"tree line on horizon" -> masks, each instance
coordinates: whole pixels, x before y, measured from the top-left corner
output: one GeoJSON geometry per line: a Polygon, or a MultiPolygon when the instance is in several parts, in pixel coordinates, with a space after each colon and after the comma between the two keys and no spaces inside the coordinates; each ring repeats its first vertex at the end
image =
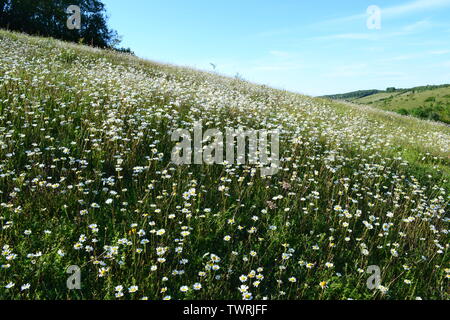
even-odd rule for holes
{"type": "Polygon", "coordinates": [[[444,84],[440,85],[429,85],[421,86],[410,88],[400,88],[390,87],[385,90],[369,89],[371,90],[360,90],[341,94],[337,94],[320,96],[320,98],[324,98],[334,100],[355,100],[380,93],[402,93],[410,91],[410,92],[415,93],[422,92],[428,90],[432,90],[441,88],[450,87],[450,84],[444,84]]]}

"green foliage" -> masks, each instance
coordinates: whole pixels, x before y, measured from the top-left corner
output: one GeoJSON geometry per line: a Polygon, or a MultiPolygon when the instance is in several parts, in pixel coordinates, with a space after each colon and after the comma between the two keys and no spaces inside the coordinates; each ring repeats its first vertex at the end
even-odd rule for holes
{"type": "Polygon", "coordinates": [[[429,107],[421,106],[421,107],[410,109],[404,109],[404,108],[397,110],[398,113],[402,115],[409,115],[422,119],[436,121],[445,122],[450,124],[450,122],[442,117],[440,111],[444,111],[442,107],[429,107]]]}
{"type": "Polygon", "coordinates": [[[0,28],[6,28],[10,30],[23,32],[36,35],[47,36],[74,42],[79,42],[82,38],[85,44],[104,48],[116,46],[119,40],[116,32],[108,28],[107,24],[104,4],[99,0],[2,0],[0,3],[0,28]],[[81,30],[69,30],[66,25],[68,14],[65,12],[70,5],[76,5],[81,8],[81,30]]]}
{"type": "Polygon", "coordinates": [[[402,115],[409,115],[409,111],[406,109],[402,108],[397,111],[397,112],[402,115]]]}

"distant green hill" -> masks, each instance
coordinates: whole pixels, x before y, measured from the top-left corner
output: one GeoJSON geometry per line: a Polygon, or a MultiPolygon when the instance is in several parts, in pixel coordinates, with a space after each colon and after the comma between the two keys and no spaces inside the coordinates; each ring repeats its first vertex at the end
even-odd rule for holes
{"type": "Polygon", "coordinates": [[[418,118],[444,122],[450,125],[450,84],[434,85],[423,86],[407,89],[389,88],[383,91],[377,90],[363,90],[342,94],[330,95],[322,97],[334,100],[344,100],[360,104],[370,105],[384,110],[396,112],[403,115],[410,115],[418,118]]]}
{"type": "Polygon", "coordinates": [[[349,93],[330,95],[324,96],[321,98],[326,98],[334,100],[352,100],[365,97],[379,93],[384,91],[376,90],[358,90],[360,91],[349,92],[349,93]]]}

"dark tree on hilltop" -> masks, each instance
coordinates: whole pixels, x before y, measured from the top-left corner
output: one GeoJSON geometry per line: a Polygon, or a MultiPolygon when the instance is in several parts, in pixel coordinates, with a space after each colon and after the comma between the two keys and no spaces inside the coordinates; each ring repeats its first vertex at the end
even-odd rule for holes
{"type": "Polygon", "coordinates": [[[49,36],[64,40],[77,42],[82,39],[84,43],[99,47],[115,47],[120,41],[116,32],[108,28],[106,12],[104,4],[99,0],[0,0],[0,27],[35,35],[49,36]],[[66,25],[69,15],[65,10],[71,5],[76,5],[80,7],[81,11],[81,29],[69,30],[66,25]]]}

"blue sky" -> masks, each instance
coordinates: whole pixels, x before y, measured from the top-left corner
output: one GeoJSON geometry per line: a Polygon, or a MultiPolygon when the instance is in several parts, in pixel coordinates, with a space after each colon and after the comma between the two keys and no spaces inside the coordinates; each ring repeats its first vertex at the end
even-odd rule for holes
{"type": "Polygon", "coordinates": [[[409,87],[430,84],[450,83],[450,0],[277,0],[127,0],[104,0],[110,18],[109,23],[123,38],[122,46],[129,47],[140,57],[160,62],[189,66],[204,70],[213,71],[212,62],[216,65],[216,72],[232,76],[239,74],[246,80],[310,95],[332,94],[362,89],[384,89],[388,87],[409,87]],[[367,7],[375,5],[381,9],[381,29],[368,29],[367,7]]]}

